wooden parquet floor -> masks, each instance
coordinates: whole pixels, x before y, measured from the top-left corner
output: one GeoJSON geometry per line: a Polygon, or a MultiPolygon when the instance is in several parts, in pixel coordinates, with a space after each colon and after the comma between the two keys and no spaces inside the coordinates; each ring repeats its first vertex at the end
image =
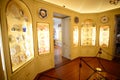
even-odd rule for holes
{"type": "Polygon", "coordinates": [[[64,65],[70,62],[71,60],[68,59],[62,56],[62,48],[59,46],[55,46],[54,50],[55,58],[54,56],[55,60],[55,66],[56,68],[64,65]]]}
{"type": "Polygon", "coordinates": [[[55,68],[39,74],[37,76],[35,79],[36,80],[120,80],[120,64],[116,63],[117,62],[109,61],[104,59],[96,58],[78,58],[74,60],[73,60],[70,62],[62,66],[55,68]],[[95,68],[99,68],[102,70],[100,71],[95,68]]]}

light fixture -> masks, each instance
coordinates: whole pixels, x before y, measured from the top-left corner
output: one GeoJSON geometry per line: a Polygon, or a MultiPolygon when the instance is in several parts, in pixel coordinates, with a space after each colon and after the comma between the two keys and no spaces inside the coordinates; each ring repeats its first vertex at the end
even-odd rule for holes
{"type": "Polygon", "coordinates": [[[110,0],[109,3],[112,4],[117,5],[120,0],[110,0]]]}
{"type": "Polygon", "coordinates": [[[101,72],[102,70],[102,69],[98,67],[94,69],[96,69],[96,71],[101,72]]]}

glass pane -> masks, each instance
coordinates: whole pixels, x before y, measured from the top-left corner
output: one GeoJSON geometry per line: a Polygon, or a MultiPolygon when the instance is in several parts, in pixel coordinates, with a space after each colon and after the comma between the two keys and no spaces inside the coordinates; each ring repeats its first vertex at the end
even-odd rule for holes
{"type": "Polygon", "coordinates": [[[78,26],[74,26],[73,29],[73,44],[74,46],[78,46],[78,26]]]}
{"type": "Polygon", "coordinates": [[[39,54],[42,54],[49,53],[50,49],[50,45],[49,32],[49,24],[45,23],[37,23],[37,27],[38,41],[38,50],[39,54]]]}
{"type": "Polygon", "coordinates": [[[96,37],[96,27],[92,20],[89,19],[87,20],[82,24],[81,31],[81,45],[84,46],[94,46],[95,45],[96,37]]]}
{"type": "Polygon", "coordinates": [[[6,17],[7,16],[8,32],[9,46],[10,50],[11,64],[12,62],[11,66],[12,64],[12,71],[14,71],[20,67],[34,57],[33,41],[32,25],[32,23],[31,16],[27,7],[22,3],[21,2],[17,3],[13,1],[12,1],[8,4],[7,9],[6,17]]]}
{"type": "Polygon", "coordinates": [[[99,40],[100,46],[104,47],[108,47],[109,43],[109,26],[101,26],[100,29],[100,33],[99,40]]]}

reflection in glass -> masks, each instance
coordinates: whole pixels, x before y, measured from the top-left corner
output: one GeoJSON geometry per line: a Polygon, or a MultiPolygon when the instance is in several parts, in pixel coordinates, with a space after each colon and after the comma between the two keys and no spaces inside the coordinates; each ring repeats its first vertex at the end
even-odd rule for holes
{"type": "Polygon", "coordinates": [[[8,38],[9,42],[10,54],[11,59],[12,71],[15,71],[16,70],[24,64],[34,57],[33,42],[32,26],[32,23],[31,16],[27,7],[22,3],[21,2],[17,3],[14,1],[12,1],[8,4],[7,9],[6,16],[7,16],[8,32],[8,38]],[[19,5],[20,4],[22,5],[19,5]]]}
{"type": "Polygon", "coordinates": [[[92,20],[90,19],[88,19],[83,22],[85,23],[82,23],[81,30],[81,45],[84,46],[94,46],[95,45],[96,37],[96,27],[92,20]]]}
{"type": "Polygon", "coordinates": [[[78,46],[78,26],[74,26],[73,29],[73,44],[74,46],[78,46]]]}
{"type": "Polygon", "coordinates": [[[49,53],[50,49],[50,45],[49,36],[49,24],[45,23],[37,23],[37,27],[38,41],[38,50],[39,54],[49,53]]]}
{"type": "Polygon", "coordinates": [[[108,47],[109,43],[109,26],[101,26],[100,29],[100,33],[99,40],[100,46],[104,47],[108,47]]]}

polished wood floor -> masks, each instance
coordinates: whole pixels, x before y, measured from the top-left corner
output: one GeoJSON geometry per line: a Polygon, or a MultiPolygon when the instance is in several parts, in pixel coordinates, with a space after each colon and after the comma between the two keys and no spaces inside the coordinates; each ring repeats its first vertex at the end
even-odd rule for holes
{"type": "Polygon", "coordinates": [[[55,47],[55,68],[44,72],[37,75],[35,79],[36,80],[120,80],[120,63],[115,62],[113,61],[109,61],[104,59],[93,57],[92,58],[88,57],[77,58],[77,59],[71,61],[63,57],[60,56],[62,56],[61,49],[60,47],[55,47]]]}
{"type": "Polygon", "coordinates": [[[34,80],[120,80],[120,64],[115,62],[102,59],[98,58],[78,58],[74,60],[69,63],[66,64],[57,68],[53,69],[50,70],[43,73],[38,74],[37,78],[34,80]],[[95,69],[97,68],[101,68],[102,71],[99,71],[95,69]]]}
{"type": "Polygon", "coordinates": [[[54,50],[55,58],[54,56],[55,60],[55,66],[56,68],[66,64],[70,62],[70,60],[62,56],[62,48],[59,46],[55,46],[54,50]]]}

